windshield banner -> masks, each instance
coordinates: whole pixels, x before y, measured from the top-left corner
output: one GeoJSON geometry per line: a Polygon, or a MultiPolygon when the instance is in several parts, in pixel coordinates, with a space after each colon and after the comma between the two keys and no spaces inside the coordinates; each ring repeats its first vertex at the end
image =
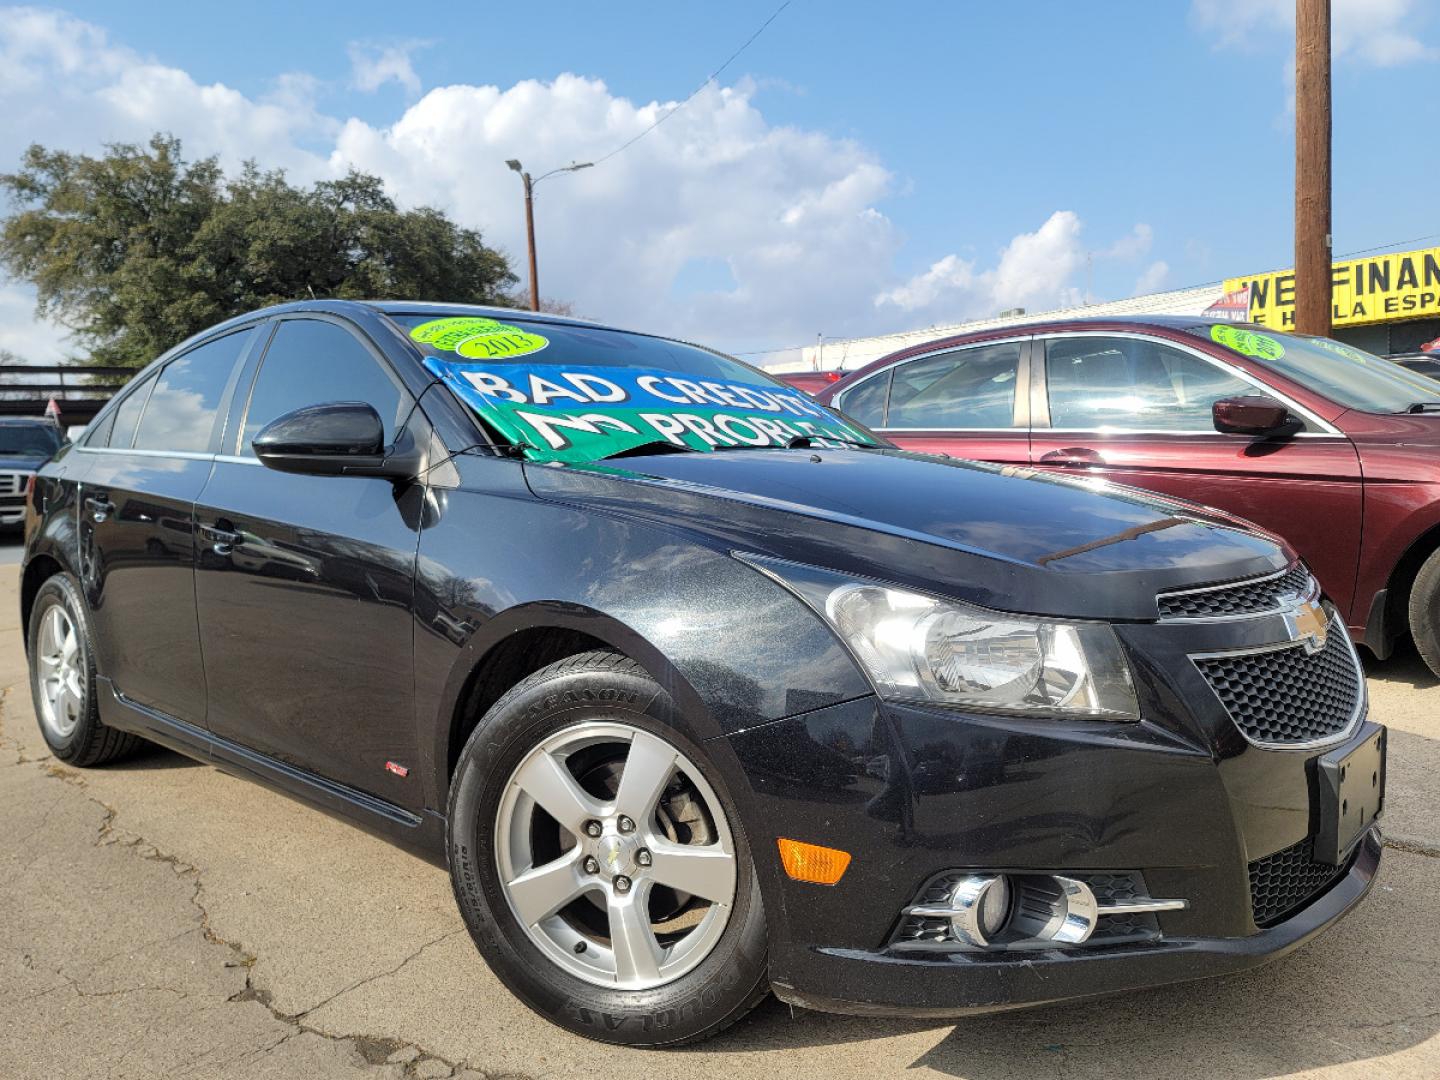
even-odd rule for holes
{"type": "Polygon", "coordinates": [[[609,366],[509,363],[470,363],[429,356],[425,365],[503,437],[526,448],[526,458],[544,461],[592,461],[643,444],[661,441],[702,451],[729,446],[783,446],[796,437],[811,438],[818,447],[868,442],[864,435],[800,391],[780,386],[705,379],[656,369],[609,366]]]}

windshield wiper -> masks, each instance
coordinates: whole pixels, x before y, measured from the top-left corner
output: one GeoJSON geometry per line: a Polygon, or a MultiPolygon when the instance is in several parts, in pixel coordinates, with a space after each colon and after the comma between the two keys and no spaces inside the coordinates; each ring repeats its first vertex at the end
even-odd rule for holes
{"type": "MultiPolygon", "coordinates": [[[[599,461],[661,453],[705,453],[691,446],[678,444],[662,439],[657,439],[632,446],[594,459],[599,461]]],[[[757,445],[749,444],[727,445],[715,445],[710,448],[714,452],[731,452],[788,449],[809,449],[816,444],[810,436],[795,436],[782,445],[771,444],[757,445]]],[[[881,444],[868,442],[860,443],[843,442],[839,448],[886,449],[881,444]]]]}
{"type": "Polygon", "coordinates": [[[1434,411],[1440,411],[1440,401],[1425,401],[1413,403],[1406,408],[1404,412],[1412,414],[1434,411]]]}
{"type": "Polygon", "coordinates": [[[666,453],[698,453],[703,452],[687,445],[677,444],[665,439],[657,439],[637,444],[599,457],[592,460],[599,461],[609,460],[634,456],[643,456],[666,453]]]}
{"type": "MultiPolygon", "coordinates": [[[[771,444],[755,445],[751,444],[729,445],[715,445],[712,450],[730,452],[749,450],[805,449],[816,448],[817,440],[826,436],[794,436],[782,445],[771,444]]],[[[831,439],[833,446],[819,448],[823,449],[886,449],[881,444],[869,442],[853,442],[831,439]]]]}

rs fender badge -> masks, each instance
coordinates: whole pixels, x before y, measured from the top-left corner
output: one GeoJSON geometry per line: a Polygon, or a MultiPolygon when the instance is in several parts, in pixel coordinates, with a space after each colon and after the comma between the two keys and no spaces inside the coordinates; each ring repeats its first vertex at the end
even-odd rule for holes
{"type": "Polygon", "coordinates": [[[409,768],[392,761],[385,762],[385,770],[402,778],[408,777],[409,768]]]}

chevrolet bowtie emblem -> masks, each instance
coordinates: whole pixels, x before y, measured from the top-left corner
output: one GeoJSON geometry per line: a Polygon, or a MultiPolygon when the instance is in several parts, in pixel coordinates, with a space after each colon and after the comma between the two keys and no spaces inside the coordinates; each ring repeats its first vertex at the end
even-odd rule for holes
{"type": "Polygon", "coordinates": [[[1283,617],[1291,640],[1303,643],[1307,654],[1315,654],[1324,648],[1328,630],[1328,619],[1326,614],[1317,602],[1310,600],[1297,602],[1282,612],[1283,617]]]}

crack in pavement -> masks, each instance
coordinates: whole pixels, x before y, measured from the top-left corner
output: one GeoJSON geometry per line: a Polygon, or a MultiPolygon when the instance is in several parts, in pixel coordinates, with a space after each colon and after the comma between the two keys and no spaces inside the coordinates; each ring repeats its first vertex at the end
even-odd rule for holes
{"type": "Polygon", "coordinates": [[[1400,836],[1386,836],[1383,841],[1385,847],[1395,850],[1431,858],[1440,858],[1440,846],[1433,845],[1413,838],[1400,836]]]}
{"type": "MultiPolygon", "coordinates": [[[[216,933],[202,897],[204,887],[201,868],[164,851],[144,837],[116,826],[119,811],[92,793],[83,774],[55,762],[51,756],[27,758],[19,744],[6,735],[4,712],[13,684],[0,690],[0,746],[15,751],[12,767],[35,766],[48,777],[80,791],[83,797],[101,808],[104,814],[93,841],[94,845],[122,847],[140,859],[168,864],[177,876],[191,878],[194,887],[189,900],[197,912],[200,931],[207,942],[229,949],[233,955],[223,966],[246,968],[245,989],[225,999],[230,1002],[257,1001],[277,1020],[293,1029],[269,1046],[251,1049],[234,1060],[267,1055],[292,1039],[308,1033],[331,1042],[350,1044],[357,1054],[369,1065],[399,1064],[406,1076],[414,1076],[423,1064],[431,1076],[437,1064],[452,1073],[459,1069],[472,1069],[468,1062],[453,1062],[406,1041],[363,1034],[335,1034],[305,1023],[303,1018],[359,988],[395,974],[436,944],[463,933],[463,928],[453,930],[425,942],[390,969],[364,977],[297,1014],[287,1014],[273,1006],[270,991],[254,986],[251,972],[259,956],[216,933]]],[[[113,997],[148,991],[172,993],[183,999],[189,995],[173,987],[153,986],[125,987],[107,991],[85,991],[77,978],[56,972],[64,982],[23,998],[28,1001],[66,988],[85,998],[113,997]]],[[[191,929],[138,947],[146,948],[182,937],[191,929]]],[[[131,1051],[127,1051],[111,1068],[123,1065],[131,1051]]],[[[28,835],[38,834],[38,827],[28,835]]]]}

